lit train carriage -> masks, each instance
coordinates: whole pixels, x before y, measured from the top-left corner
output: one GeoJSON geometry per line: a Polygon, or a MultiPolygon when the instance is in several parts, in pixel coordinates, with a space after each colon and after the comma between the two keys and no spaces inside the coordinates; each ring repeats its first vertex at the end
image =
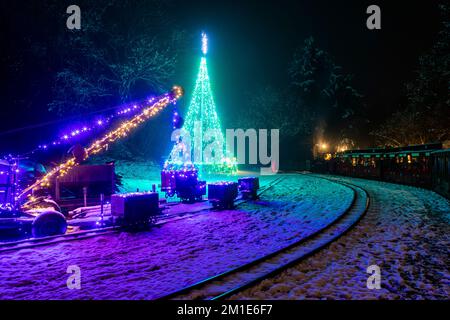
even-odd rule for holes
{"type": "Polygon", "coordinates": [[[450,174],[449,176],[450,168],[450,149],[441,150],[435,151],[431,153],[432,157],[432,189],[448,198],[450,198],[450,174]]]}
{"type": "MultiPolygon", "coordinates": [[[[363,178],[376,179],[390,182],[413,185],[421,187],[432,188],[432,183],[433,161],[436,162],[431,155],[434,151],[442,149],[442,144],[438,143],[433,144],[417,145],[397,148],[383,149],[349,150],[341,153],[337,153],[328,166],[330,172],[337,174],[363,178]]],[[[443,166],[447,158],[443,156],[439,165],[443,166]]]]}
{"type": "Polygon", "coordinates": [[[313,171],[324,172],[347,176],[380,180],[395,183],[406,184],[425,188],[432,189],[450,199],[450,179],[449,175],[450,167],[450,149],[443,149],[443,143],[430,143],[432,144],[416,145],[404,147],[384,149],[349,150],[344,152],[340,152],[327,159],[318,159],[313,166],[313,171]]]}
{"type": "Polygon", "coordinates": [[[414,185],[422,187],[431,187],[431,168],[432,164],[429,150],[405,150],[403,151],[387,153],[383,156],[382,167],[382,175],[381,179],[386,181],[404,184],[414,185]]]}
{"type": "Polygon", "coordinates": [[[380,158],[381,154],[373,152],[366,153],[362,153],[352,154],[352,168],[354,168],[355,177],[367,178],[378,179],[380,176],[380,158]]]}
{"type": "Polygon", "coordinates": [[[335,163],[330,171],[338,174],[356,177],[378,179],[381,177],[381,168],[380,161],[383,155],[379,149],[370,149],[366,150],[351,150],[337,154],[334,160],[335,163]]]}

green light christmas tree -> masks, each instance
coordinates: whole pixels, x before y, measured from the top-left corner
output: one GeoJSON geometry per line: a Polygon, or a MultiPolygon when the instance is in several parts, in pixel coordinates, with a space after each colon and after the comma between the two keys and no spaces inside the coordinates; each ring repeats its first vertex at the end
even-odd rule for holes
{"type": "Polygon", "coordinates": [[[199,168],[200,172],[217,173],[233,173],[237,171],[236,159],[229,157],[226,149],[226,145],[219,118],[217,114],[208,73],[206,56],[208,48],[208,39],[205,33],[202,33],[202,54],[199,70],[194,89],[183,127],[178,136],[175,137],[176,143],[172,150],[166,165],[174,164],[179,165],[188,165],[192,164],[199,168]]]}

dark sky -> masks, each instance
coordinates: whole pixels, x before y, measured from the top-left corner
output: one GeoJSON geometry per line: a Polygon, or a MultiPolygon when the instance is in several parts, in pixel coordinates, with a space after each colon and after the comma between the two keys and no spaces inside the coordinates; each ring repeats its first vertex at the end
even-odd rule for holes
{"type": "MultiPolygon", "coordinates": [[[[267,85],[283,88],[288,84],[287,68],[296,47],[302,44],[306,37],[314,36],[321,47],[329,52],[346,72],[354,74],[356,86],[366,97],[370,118],[376,122],[396,107],[402,94],[403,83],[411,77],[419,55],[431,46],[439,26],[437,3],[430,1],[368,1],[360,0],[326,1],[322,0],[296,1],[217,0],[179,1],[174,0],[170,15],[174,28],[185,29],[192,38],[191,46],[181,57],[174,83],[184,85],[188,94],[193,88],[200,57],[200,34],[203,29],[209,34],[210,47],[208,57],[209,70],[219,113],[226,127],[233,127],[240,110],[245,107],[245,98],[259,87],[267,85]],[[382,13],[382,30],[371,31],[366,28],[366,7],[371,4],[380,5],[382,13]]],[[[5,129],[22,127],[50,120],[57,117],[47,113],[47,105],[41,105],[43,117],[17,115],[4,104],[0,113],[4,119],[8,115],[8,121],[0,128],[0,139],[6,139],[1,134],[5,129]]],[[[13,17],[7,22],[0,21],[0,39],[11,39],[11,35],[22,34],[15,41],[24,41],[28,29],[21,27],[26,19],[20,11],[20,5],[16,3],[12,12],[4,13],[13,17]]],[[[46,22],[44,17],[40,17],[39,2],[35,1],[35,16],[28,19],[46,22]]],[[[44,92],[51,90],[39,87],[33,89],[44,92]]],[[[1,74],[1,83],[7,82],[5,75],[1,74]]],[[[8,4],[4,1],[1,8],[9,8],[8,4]]],[[[183,104],[187,104],[189,99],[184,99],[183,104]]],[[[24,97],[30,93],[23,92],[24,97]]]]}
{"type": "MultiPolygon", "coordinates": [[[[311,35],[315,37],[319,45],[330,53],[346,72],[354,74],[356,87],[365,95],[371,118],[375,120],[388,113],[398,104],[404,81],[409,78],[420,54],[430,47],[439,26],[437,4],[431,1],[326,1],[322,0],[298,1],[279,0],[275,1],[232,0],[224,1],[179,1],[177,22],[191,33],[198,33],[202,30],[209,32],[210,42],[209,65],[218,106],[223,116],[232,123],[236,113],[224,112],[224,108],[232,110],[241,107],[241,99],[245,93],[254,91],[255,87],[264,85],[285,86],[287,82],[287,68],[296,46],[302,43],[306,37],[311,35]],[[366,29],[366,8],[371,4],[378,4],[382,12],[382,29],[373,31],[366,29]]],[[[194,79],[198,61],[190,71],[194,79]]]]}

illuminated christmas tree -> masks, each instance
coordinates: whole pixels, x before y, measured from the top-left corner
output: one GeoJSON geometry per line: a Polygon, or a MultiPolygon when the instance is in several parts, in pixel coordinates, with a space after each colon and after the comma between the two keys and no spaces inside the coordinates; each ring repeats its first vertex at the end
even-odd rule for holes
{"type": "Polygon", "coordinates": [[[219,118],[217,114],[208,73],[206,56],[208,48],[208,38],[204,32],[202,35],[202,56],[200,61],[200,65],[194,89],[184,124],[170,155],[166,165],[171,164],[184,165],[192,163],[202,171],[214,173],[228,173],[236,171],[235,159],[231,159],[228,154],[224,137],[219,118]]]}

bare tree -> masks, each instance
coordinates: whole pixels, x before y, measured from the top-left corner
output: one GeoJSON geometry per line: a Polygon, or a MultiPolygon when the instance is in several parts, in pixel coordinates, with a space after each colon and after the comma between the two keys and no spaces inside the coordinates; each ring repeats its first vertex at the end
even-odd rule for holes
{"type": "Polygon", "coordinates": [[[49,109],[60,114],[67,114],[92,109],[101,105],[109,105],[134,99],[142,96],[143,92],[161,92],[170,87],[175,70],[180,43],[183,37],[183,32],[166,32],[164,28],[167,24],[166,5],[161,1],[127,0],[129,1],[111,1],[106,4],[89,2],[89,5],[83,6],[82,25],[81,30],[67,31],[60,38],[60,45],[64,44],[70,56],[65,65],[55,76],[54,88],[55,98],[49,105],[49,109]]]}

